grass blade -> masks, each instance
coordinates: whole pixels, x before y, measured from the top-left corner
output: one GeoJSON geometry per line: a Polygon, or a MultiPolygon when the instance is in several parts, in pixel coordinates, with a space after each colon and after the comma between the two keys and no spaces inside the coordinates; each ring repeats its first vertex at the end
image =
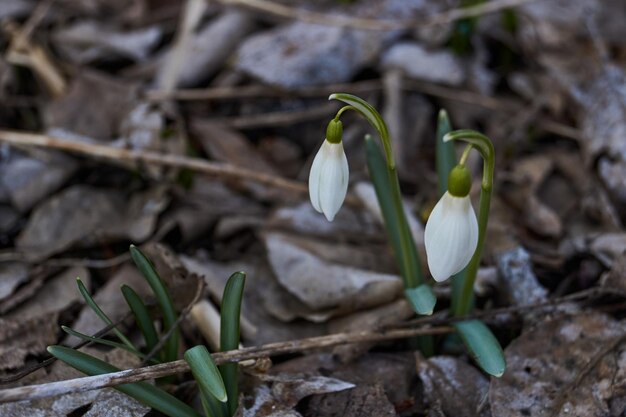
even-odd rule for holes
{"type": "Polygon", "coordinates": [[[225,402],[229,399],[220,373],[206,347],[202,345],[198,345],[186,351],[184,355],[184,359],[188,363],[192,373],[200,389],[203,394],[208,394],[221,402],[225,402]]]}
{"type": "MultiPolygon", "coordinates": [[[[220,344],[220,350],[225,351],[237,349],[240,341],[240,316],[243,292],[246,278],[246,274],[240,271],[231,275],[225,287],[222,300],[221,311],[220,344]]],[[[238,405],[238,365],[235,363],[227,363],[219,367],[229,399],[228,404],[229,415],[234,415],[238,405]]]]}
{"type": "MultiPolygon", "coordinates": [[[[149,284],[160,306],[163,316],[165,331],[166,332],[176,324],[177,319],[177,315],[168,291],[152,264],[142,252],[136,246],[131,245],[130,250],[131,256],[134,262],[149,284]]],[[[175,329],[164,347],[164,357],[165,361],[173,361],[177,359],[180,336],[178,329],[175,329]]]]}
{"type": "MultiPolygon", "coordinates": [[[[95,313],[105,324],[109,325],[113,325],[112,321],[103,311],[98,305],[89,293],[89,292],[80,278],[77,278],[77,284],[79,291],[86,302],[89,306],[95,313]]],[[[126,346],[134,351],[139,351],[130,340],[120,331],[115,327],[111,329],[122,342],[126,346]]]]}
{"type": "Polygon", "coordinates": [[[141,298],[132,288],[126,285],[122,285],[121,290],[124,297],[136,320],[136,322],[144,338],[147,352],[151,352],[158,342],[158,335],[148,310],[141,298]]]}
{"type": "Polygon", "coordinates": [[[141,358],[146,357],[140,351],[130,348],[124,344],[88,335],[77,331],[67,326],[61,326],[61,329],[68,334],[75,337],[79,338],[83,340],[108,346],[125,350],[141,358]]]}
{"type": "Polygon", "coordinates": [[[438,122],[436,136],[436,166],[438,177],[439,196],[443,195],[447,191],[448,183],[448,177],[450,172],[457,164],[453,142],[444,142],[443,137],[452,130],[451,124],[447,112],[443,109],[441,109],[438,116],[438,122]]]}
{"type": "Polygon", "coordinates": [[[498,377],[502,376],[506,368],[506,363],[502,349],[498,341],[488,327],[481,320],[470,320],[455,323],[454,326],[459,333],[463,342],[478,365],[488,374],[498,377]]]}
{"type": "MultiPolygon", "coordinates": [[[[113,388],[171,417],[201,417],[201,415],[184,403],[163,390],[144,382],[116,385],[113,388]]],[[[51,355],[84,373],[88,375],[98,375],[120,371],[120,369],[101,360],[81,352],[62,346],[49,346],[47,349],[51,355]]]]}

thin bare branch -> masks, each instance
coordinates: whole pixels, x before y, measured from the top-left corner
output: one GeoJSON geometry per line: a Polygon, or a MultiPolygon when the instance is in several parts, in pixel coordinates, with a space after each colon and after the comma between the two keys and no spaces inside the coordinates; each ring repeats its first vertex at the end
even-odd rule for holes
{"type": "Polygon", "coordinates": [[[127,161],[180,168],[184,168],[210,175],[240,180],[249,180],[298,194],[306,194],[308,190],[306,184],[272,175],[235,166],[231,164],[207,161],[199,158],[192,158],[149,151],[132,150],[116,148],[109,146],[78,142],[62,139],[40,134],[1,130],[0,135],[0,141],[16,146],[35,146],[65,151],[82,155],[116,161],[127,161]]]}
{"type": "MultiPolygon", "coordinates": [[[[421,335],[443,334],[453,332],[452,327],[444,327],[400,329],[384,331],[367,331],[335,334],[291,341],[274,343],[253,347],[249,347],[231,351],[214,353],[212,357],[218,365],[224,363],[241,361],[285,354],[302,352],[310,350],[352,343],[377,342],[388,340],[401,339],[421,335]]],[[[29,386],[0,390],[0,403],[42,398],[92,390],[128,383],[164,377],[173,374],[185,372],[189,370],[187,363],[183,359],[173,362],[101,375],[29,386]]]]}
{"type": "Polygon", "coordinates": [[[444,12],[422,19],[381,19],[363,18],[344,15],[322,13],[289,6],[266,0],[219,0],[224,4],[239,6],[269,14],[278,17],[299,20],[312,23],[330,26],[335,26],[369,30],[390,30],[409,29],[419,27],[430,27],[453,22],[462,19],[474,17],[496,12],[505,9],[519,6],[538,0],[509,0],[491,1],[473,6],[455,9],[444,12]]]}

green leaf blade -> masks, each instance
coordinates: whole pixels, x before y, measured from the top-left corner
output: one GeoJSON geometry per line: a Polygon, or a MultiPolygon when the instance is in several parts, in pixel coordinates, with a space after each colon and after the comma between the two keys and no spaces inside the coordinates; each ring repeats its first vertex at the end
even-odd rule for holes
{"type": "Polygon", "coordinates": [[[122,285],[121,290],[124,297],[135,318],[137,324],[144,338],[146,345],[147,352],[151,352],[158,343],[158,335],[148,310],[140,296],[130,287],[127,285],[122,285]]]}
{"type": "Polygon", "coordinates": [[[124,344],[115,342],[81,333],[67,326],[61,326],[61,329],[66,333],[70,335],[78,338],[92,343],[96,343],[111,347],[118,348],[129,352],[139,357],[145,356],[140,352],[136,350],[130,348],[124,344]]]}
{"type": "Polygon", "coordinates": [[[405,289],[405,295],[411,304],[415,312],[421,315],[432,315],[437,299],[430,286],[423,284],[417,287],[405,289]]]}
{"type": "MultiPolygon", "coordinates": [[[[243,293],[246,278],[246,274],[242,271],[233,273],[228,280],[223,293],[221,309],[220,346],[221,351],[233,350],[239,348],[240,336],[240,318],[243,293]]],[[[233,416],[237,408],[238,396],[238,365],[235,363],[227,363],[219,367],[229,399],[228,406],[230,414],[233,416]]]]}
{"type": "Polygon", "coordinates": [[[389,177],[385,160],[380,148],[371,136],[366,135],[365,141],[366,155],[368,169],[376,194],[381,210],[385,224],[387,233],[401,273],[406,286],[408,272],[404,270],[405,263],[403,258],[405,255],[402,250],[401,239],[399,232],[399,225],[395,213],[393,205],[393,197],[391,191],[392,186],[389,177]]]}
{"type": "MultiPolygon", "coordinates": [[[[162,311],[164,321],[165,333],[177,323],[177,315],[168,291],[160,277],[152,264],[144,254],[135,246],[131,245],[130,250],[131,256],[134,262],[147,281],[153,291],[162,311]]],[[[180,333],[176,328],[166,343],[164,353],[165,361],[175,361],[178,357],[178,349],[180,338],[180,333]]]]}
{"type": "Polygon", "coordinates": [[[186,351],[184,355],[184,359],[189,365],[192,373],[202,393],[209,394],[220,402],[225,402],[229,399],[220,373],[206,347],[202,345],[198,345],[186,351]]]}
{"type": "Polygon", "coordinates": [[[463,342],[478,365],[487,373],[500,378],[506,370],[506,363],[502,349],[498,341],[488,327],[481,320],[470,320],[458,322],[453,324],[456,329],[459,333],[463,342]]]}
{"type": "MultiPolygon", "coordinates": [[[[137,383],[124,384],[112,387],[122,392],[150,407],[163,413],[171,417],[201,417],[200,414],[184,403],[163,390],[144,382],[135,382],[137,383]]],[[[120,369],[101,360],[86,354],[67,347],[54,345],[47,348],[50,354],[74,368],[88,375],[100,375],[120,371],[120,369]]]]}
{"type": "MultiPolygon", "coordinates": [[[[80,293],[84,299],[87,304],[102,321],[109,326],[114,324],[110,318],[109,318],[99,306],[90,294],[89,292],[80,278],[77,278],[77,285],[80,293]]],[[[120,331],[114,326],[112,329],[118,338],[129,348],[134,351],[139,351],[130,340],[120,331]]]]}

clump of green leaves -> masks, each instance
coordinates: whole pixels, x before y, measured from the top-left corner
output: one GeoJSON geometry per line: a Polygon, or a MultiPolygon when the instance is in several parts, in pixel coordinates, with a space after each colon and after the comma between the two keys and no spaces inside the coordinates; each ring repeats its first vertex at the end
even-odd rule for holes
{"type": "MultiPolygon", "coordinates": [[[[150,286],[155,297],[163,320],[163,331],[160,335],[154,326],[153,319],[144,301],[132,287],[123,284],[121,290],[144,340],[145,350],[143,351],[133,344],[117,327],[92,297],[81,280],[77,278],[78,289],[87,304],[111,330],[119,341],[115,341],[81,333],[66,326],[61,326],[64,332],[88,342],[123,349],[153,364],[175,361],[179,356],[180,333],[177,327],[179,319],[167,288],[151,262],[137,247],[131,246],[130,250],[132,259],[150,286]]],[[[238,390],[238,365],[234,362],[217,367],[206,347],[200,344],[186,351],[184,356],[198,385],[204,412],[206,417],[231,417],[237,409],[238,390]]],[[[236,272],[229,279],[224,291],[222,305],[220,351],[237,349],[240,338],[240,310],[246,276],[244,272],[236,272]]],[[[144,382],[117,385],[114,388],[171,417],[202,417],[197,411],[160,388],[144,382]]],[[[98,375],[121,371],[112,365],[85,353],[63,346],[48,346],[48,352],[58,359],[88,375],[98,375]]]]}

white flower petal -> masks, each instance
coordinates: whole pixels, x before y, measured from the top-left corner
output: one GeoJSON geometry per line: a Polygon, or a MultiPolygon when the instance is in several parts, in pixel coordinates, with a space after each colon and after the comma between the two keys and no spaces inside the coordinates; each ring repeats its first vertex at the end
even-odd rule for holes
{"type": "Polygon", "coordinates": [[[435,206],[429,218],[425,228],[424,240],[429,268],[434,279],[439,282],[443,281],[462,270],[470,261],[476,249],[478,238],[478,224],[469,197],[455,197],[446,192],[435,206]]]}
{"type": "Polygon", "coordinates": [[[314,208],[319,212],[323,213],[329,221],[332,221],[343,203],[347,192],[349,174],[349,170],[347,160],[342,143],[334,144],[325,140],[313,161],[309,178],[309,192],[311,201],[314,208]]]}

